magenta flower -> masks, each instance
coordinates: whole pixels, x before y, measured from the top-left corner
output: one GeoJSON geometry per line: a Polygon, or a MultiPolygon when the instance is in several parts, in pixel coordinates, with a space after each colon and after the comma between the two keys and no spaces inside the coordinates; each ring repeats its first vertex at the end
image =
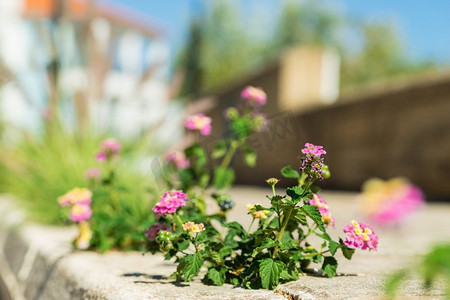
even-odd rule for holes
{"type": "Polygon", "coordinates": [[[322,221],[327,225],[335,226],[335,220],[333,216],[331,214],[329,210],[329,207],[327,203],[324,199],[320,197],[316,194],[313,194],[313,199],[311,199],[308,203],[308,204],[316,206],[319,210],[322,216],[322,221]]]}
{"type": "Polygon", "coordinates": [[[210,117],[208,117],[201,113],[200,113],[189,116],[184,123],[185,128],[189,129],[190,130],[197,130],[199,131],[201,135],[206,136],[210,134],[212,129],[211,123],[212,121],[210,117]]]}
{"type": "Polygon", "coordinates": [[[319,159],[321,156],[322,155],[326,154],[326,151],[322,149],[324,148],[321,146],[317,146],[310,143],[306,143],[305,146],[306,147],[302,149],[301,152],[311,159],[316,158],[314,159],[319,159]]]}
{"type": "Polygon", "coordinates": [[[100,151],[96,156],[97,161],[98,161],[102,162],[107,160],[116,159],[121,149],[121,144],[117,141],[115,139],[109,138],[100,143],[100,151]]]}
{"type": "Polygon", "coordinates": [[[100,179],[101,176],[101,172],[99,168],[93,167],[87,170],[84,175],[87,180],[96,180],[100,179]]]}
{"type": "Polygon", "coordinates": [[[92,214],[92,211],[89,205],[82,205],[77,204],[73,205],[70,211],[70,219],[74,222],[81,222],[86,220],[90,218],[92,214]]]}
{"type": "Polygon", "coordinates": [[[148,239],[150,241],[156,241],[156,238],[161,230],[170,232],[170,231],[169,227],[165,224],[161,223],[155,223],[149,227],[145,233],[145,235],[148,239]]]}
{"type": "Polygon", "coordinates": [[[366,182],[363,187],[363,192],[361,196],[364,211],[371,221],[382,226],[386,226],[398,224],[408,216],[422,207],[425,203],[425,198],[423,192],[417,187],[413,185],[406,180],[401,178],[394,178],[387,181],[383,181],[379,179],[372,179],[366,182]]]}
{"type": "Polygon", "coordinates": [[[267,98],[266,94],[262,89],[253,87],[251,86],[247,86],[241,93],[241,97],[250,105],[254,107],[258,107],[262,106],[266,104],[267,98]]]}
{"type": "Polygon", "coordinates": [[[186,194],[179,190],[172,190],[165,193],[157,204],[153,207],[153,211],[155,212],[158,219],[162,216],[165,216],[169,214],[175,213],[179,208],[184,207],[187,201],[189,200],[186,194]]]}
{"type": "Polygon", "coordinates": [[[310,143],[306,143],[304,148],[300,151],[305,155],[301,160],[302,164],[299,169],[303,172],[307,172],[310,180],[317,178],[323,181],[324,168],[324,162],[323,164],[324,158],[321,156],[327,153],[326,152],[322,146],[317,146],[310,143]]]}
{"type": "Polygon", "coordinates": [[[166,157],[166,161],[170,163],[173,163],[177,168],[178,169],[185,169],[189,168],[190,164],[189,160],[188,160],[183,152],[177,151],[175,152],[169,153],[166,157]]]}
{"type": "Polygon", "coordinates": [[[362,223],[358,223],[357,221],[352,220],[352,225],[347,225],[343,230],[347,235],[344,244],[351,248],[360,248],[363,250],[367,249],[376,251],[378,247],[378,236],[376,235],[371,227],[362,223]]]}

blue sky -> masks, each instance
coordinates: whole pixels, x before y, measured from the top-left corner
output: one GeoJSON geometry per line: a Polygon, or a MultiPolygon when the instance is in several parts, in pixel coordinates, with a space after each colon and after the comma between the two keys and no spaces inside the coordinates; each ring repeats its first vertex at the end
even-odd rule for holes
{"type": "MultiPolygon", "coordinates": [[[[328,2],[348,16],[366,21],[385,21],[395,24],[399,32],[408,54],[412,59],[427,60],[433,60],[439,62],[450,62],[450,0],[421,1],[417,0],[381,0],[373,1],[351,0],[336,0],[328,2]]],[[[181,45],[186,33],[190,14],[199,8],[203,0],[108,0],[136,10],[154,20],[164,28],[169,39],[175,50],[181,45]]],[[[245,13],[250,13],[256,9],[266,17],[270,23],[280,11],[282,1],[276,0],[231,0],[240,4],[245,13]]]]}

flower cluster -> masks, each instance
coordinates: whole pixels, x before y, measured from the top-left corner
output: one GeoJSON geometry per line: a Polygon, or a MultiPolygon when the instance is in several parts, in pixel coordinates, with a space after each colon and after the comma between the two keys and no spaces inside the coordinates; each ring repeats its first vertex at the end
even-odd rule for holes
{"type": "Polygon", "coordinates": [[[166,216],[166,215],[174,213],[180,208],[184,206],[189,199],[186,194],[179,190],[172,190],[165,193],[157,204],[153,207],[153,211],[155,212],[158,219],[162,216],[166,216]]]}
{"type": "Polygon", "coordinates": [[[394,178],[385,182],[385,181],[378,179],[372,179],[366,182],[363,186],[363,192],[361,196],[364,211],[370,220],[380,225],[387,225],[398,224],[409,215],[423,206],[425,202],[424,195],[419,188],[411,184],[407,180],[400,178],[394,178]]]}
{"type": "Polygon", "coordinates": [[[247,86],[241,93],[241,97],[250,105],[254,107],[258,107],[262,106],[266,104],[267,98],[266,94],[262,89],[253,87],[254,86],[247,86]]]}
{"type": "Polygon", "coordinates": [[[211,123],[212,121],[210,117],[208,117],[201,113],[200,113],[189,116],[185,121],[184,126],[189,130],[193,130],[193,131],[197,130],[199,131],[201,135],[206,136],[210,135],[212,128],[211,123]]]}
{"type": "Polygon", "coordinates": [[[81,205],[90,206],[91,202],[92,193],[89,189],[83,188],[75,188],[63,195],[58,198],[58,202],[60,206],[81,205]]]}
{"type": "Polygon", "coordinates": [[[255,206],[254,204],[247,204],[247,208],[249,212],[252,216],[253,218],[258,219],[263,219],[267,218],[267,217],[270,212],[267,210],[252,211],[254,210],[255,206]]]}
{"type": "Polygon", "coordinates": [[[320,197],[316,194],[313,194],[313,199],[310,200],[308,204],[316,206],[319,210],[322,216],[322,220],[326,225],[330,225],[334,227],[335,221],[334,217],[331,214],[329,210],[328,204],[324,199],[320,197]]]}
{"type": "Polygon", "coordinates": [[[92,232],[90,228],[88,220],[89,220],[92,214],[91,203],[92,192],[85,188],[75,188],[57,199],[60,206],[71,206],[70,213],[70,217],[71,221],[78,223],[79,230],[79,234],[75,241],[75,246],[79,249],[86,249],[89,247],[89,243],[92,237],[92,232]]]}
{"type": "Polygon", "coordinates": [[[184,169],[189,168],[190,164],[189,160],[187,159],[185,154],[183,152],[177,151],[176,152],[172,152],[167,155],[166,157],[166,161],[169,163],[173,163],[176,167],[178,169],[184,169]]]}
{"type": "Polygon", "coordinates": [[[183,224],[182,223],[182,227],[184,231],[188,232],[199,233],[204,231],[205,229],[204,224],[200,223],[201,224],[196,224],[193,222],[187,222],[183,224]]]}
{"type": "Polygon", "coordinates": [[[96,154],[96,159],[101,162],[106,161],[112,160],[117,158],[119,153],[121,149],[121,144],[117,141],[114,139],[110,138],[105,140],[100,144],[100,152],[96,154]]]}
{"type": "Polygon", "coordinates": [[[99,168],[94,167],[87,169],[84,175],[87,180],[94,181],[99,180],[101,176],[101,172],[99,168]]]}
{"type": "Polygon", "coordinates": [[[351,248],[360,248],[363,250],[367,249],[376,251],[378,246],[378,238],[375,234],[371,227],[362,223],[358,223],[358,222],[352,219],[351,225],[347,225],[343,230],[347,235],[344,244],[351,248]]]}
{"type": "Polygon", "coordinates": [[[157,236],[158,236],[160,231],[169,231],[169,227],[165,224],[161,223],[155,223],[149,227],[145,233],[145,235],[148,239],[150,241],[156,241],[157,236]]]}
{"type": "Polygon", "coordinates": [[[304,147],[301,151],[304,155],[301,159],[301,163],[300,170],[307,173],[310,180],[317,178],[323,181],[326,167],[324,164],[324,160],[322,156],[326,153],[322,146],[317,146],[310,143],[306,143],[304,147]]]}

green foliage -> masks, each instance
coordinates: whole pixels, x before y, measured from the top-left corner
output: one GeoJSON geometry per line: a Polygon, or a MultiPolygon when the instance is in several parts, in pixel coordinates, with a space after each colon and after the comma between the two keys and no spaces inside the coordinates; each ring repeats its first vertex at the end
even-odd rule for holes
{"type": "Polygon", "coordinates": [[[147,228],[154,220],[154,216],[149,217],[148,212],[155,200],[156,196],[149,178],[131,170],[130,166],[136,165],[135,159],[140,156],[133,151],[131,146],[125,147],[119,160],[109,164],[96,162],[95,157],[101,137],[88,136],[82,137],[74,134],[55,124],[50,124],[45,132],[40,135],[30,135],[23,132],[23,137],[18,144],[2,145],[0,158],[1,166],[5,168],[5,182],[4,191],[15,195],[18,199],[27,209],[29,215],[33,220],[51,224],[68,224],[68,218],[69,210],[60,208],[57,201],[59,197],[76,187],[87,187],[93,192],[92,199],[92,209],[93,213],[90,224],[93,234],[90,246],[101,251],[105,251],[112,248],[123,249],[143,249],[142,237],[147,228]],[[85,171],[94,165],[100,168],[103,180],[91,181],[84,178],[85,171]]]}
{"type": "Polygon", "coordinates": [[[418,273],[424,282],[425,287],[430,288],[435,281],[440,278],[444,281],[446,297],[450,298],[450,243],[436,244],[427,255],[422,259],[418,265],[414,266],[414,265],[409,269],[404,269],[394,272],[387,278],[385,286],[385,293],[388,298],[394,298],[402,284],[411,274],[418,273]]]}
{"type": "MultiPolygon", "coordinates": [[[[189,182],[183,182],[183,178],[179,177],[180,182],[167,181],[171,188],[185,187],[191,199],[184,207],[173,214],[168,214],[163,221],[168,228],[172,228],[174,239],[169,248],[160,238],[162,230],[155,241],[149,241],[149,250],[166,252],[166,259],[174,258],[178,266],[173,278],[188,281],[199,274],[202,267],[207,269],[202,281],[207,284],[221,285],[229,283],[251,289],[256,288],[274,289],[281,283],[298,279],[311,263],[321,264],[321,268],[328,277],[335,277],[338,263],[334,256],[340,248],[343,252],[345,257],[350,259],[354,251],[346,246],[342,240],[334,241],[326,232],[326,227],[317,206],[309,204],[314,192],[318,190],[313,184],[316,179],[311,168],[306,168],[301,175],[289,166],[281,170],[282,176],[298,179],[298,184],[287,188],[285,195],[277,194],[275,187],[279,179],[273,178],[266,180],[272,189],[272,195],[267,197],[270,201],[270,205],[253,204],[247,212],[254,218],[247,231],[239,222],[227,222],[228,208],[223,208],[224,201],[230,201],[229,196],[220,191],[232,184],[234,177],[233,169],[228,166],[236,150],[248,151],[246,140],[253,130],[245,118],[233,111],[231,129],[232,135],[229,139],[218,141],[212,153],[213,159],[206,158],[205,153],[199,150],[200,145],[191,146],[184,152],[190,160],[190,168],[184,171],[190,173],[189,182]],[[214,162],[214,158],[220,159],[219,166],[212,166],[214,171],[211,183],[207,186],[200,185],[199,177],[207,171],[204,167],[197,168],[196,164],[200,160],[214,162]],[[208,196],[215,200],[220,209],[218,213],[207,215],[205,205],[208,196]],[[308,238],[311,234],[323,239],[320,249],[309,243],[308,238]]],[[[321,159],[317,161],[323,169],[328,169],[321,159]]]]}

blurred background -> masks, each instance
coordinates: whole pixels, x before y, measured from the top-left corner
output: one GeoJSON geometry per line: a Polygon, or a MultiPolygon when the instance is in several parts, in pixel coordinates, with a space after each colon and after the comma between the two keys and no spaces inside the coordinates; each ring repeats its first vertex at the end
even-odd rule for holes
{"type": "MultiPolygon", "coordinates": [[[[150,159],[186,143],[182,122],[188,113],[201,112],[213,116],[213,134],[209,141],[227,134],[222,115],[223,110],[239,101],[240,90],[249,85],[262,87],[268,95],[268,103],[263,111],[271,125],[269,131],[254,136],[253,145],[258,153],[258,172],[236,163],[237,183],[264,185],[264,179],[275,176],[283,165],[297,166],[301,147],[306,141],[324,146],[332,175],[324,184],[324,188],[359,191],[364,180],[374,177],[385,179],[403,175],[422,189],[430,200],[450,201],[450,71],[449,1],[441,0],[426,5],[418,1],[378,1],[371,3],[352,0],[327,1],[225,0],[146,1],[132,0],[86,1],[80,0],[0,0],[0,137],[1,143],[0,190],[8,192],[14,191],[12,180],[30,172],[26,162],[41,161],[37,174],[53,169],[43,182],[52,181],[62,172],[66,174],[75,164],[80,171],[90,165],[82,159],[102,137],[113,136],[125,142],[128,151],[141,160],[134,167],[145,172],[151,173],[150,159]],[[71,153],[74,148],[78,151],[76,164],[71,153]],[[67,159],[67,164],[57,163],[56,157],[67,159]],[[50,157],[42,157],[41,152],[53,153],[50,157]]],[[[62,186],[54,195],[60,195],[65,190],[62,186]]]]}

